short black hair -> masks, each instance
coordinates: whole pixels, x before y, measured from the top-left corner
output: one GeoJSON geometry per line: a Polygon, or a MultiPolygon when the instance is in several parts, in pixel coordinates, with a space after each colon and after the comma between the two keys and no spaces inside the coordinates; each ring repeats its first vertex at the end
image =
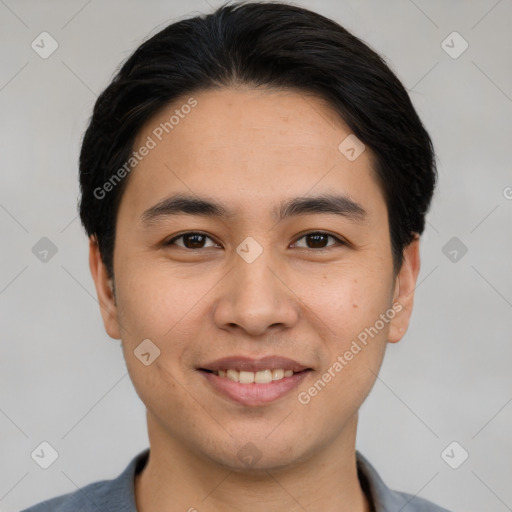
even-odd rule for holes
{"type": "Polygon", "coordinates": [[[95,236],[109,276],[113,277],[113,260],[117,211],[129,174],[119,172],[130,160],[135,139],[144,124],[172,102],[195,92],[242,85],[302,91],[323,99],[342,119],[354,134],[369,148],[375,157],[374,172],[383,191],[387,207],[394,267],[396,272],[402,265],[404,248],[422,233],[437,179],[434,150],[431,140],[416,112],[404,87],[382,58],[371,48],[334,21],[307,9],[279,2],[228,2],[210,14],[182,20],[171,24],[141,44],[125,62],[95,103],[93,114],[83,140],[80,156],[80,217],[87,234],[95,236]],[[103,188],[116,174],[124,178],[120,184],[103,188]]]}

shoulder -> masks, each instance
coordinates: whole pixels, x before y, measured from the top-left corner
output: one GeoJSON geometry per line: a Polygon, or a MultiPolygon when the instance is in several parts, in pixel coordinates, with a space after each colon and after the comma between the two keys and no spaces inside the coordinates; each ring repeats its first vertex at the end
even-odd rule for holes
{"type": "Polygon", "coordinates": [[[428,500],[410,494],[394,491],[390,491],[395,495],[396,499],[397,505],[400,505],[400,508],[395,510],[403,510],[403,512],[451,512],[446,509],[439,506],[428,500]]]}
{"type": "Polygon", "coordinates": [[[356,456],[358,471],[358,475],[363,489],[373,502],[374,506],[376,512],[395,512],[399,510],[405,512],[449,512],[448,510],[437,505],[425,499],[406,493],[391,490],[384,482],[376,470],[364,456],[360,452],[356,452],[356,456]]]}
{"type": "Polygon", "coordinates": [[[141,471],[147,461],[149,454],[148,448],[133,458],[121,474],[116,479],[98,481],[85,486],[73,492],[61,495],[42,502],[23,510],[22,512],[97,512],[101,510],[115,510],[121,512],[136,512],[134,490],[134,476],[141,471]]]}
{"type": "Polygon", "coordinates": [[[76,491],[47,500],[28,508],[21,512],[75,512],[79,510],[82,512],[96,512],[101,509],[101,506],[105,504],[105,496],[108,495],[109,489],[115,480],[106,480],[90,484],[76,491]]]}

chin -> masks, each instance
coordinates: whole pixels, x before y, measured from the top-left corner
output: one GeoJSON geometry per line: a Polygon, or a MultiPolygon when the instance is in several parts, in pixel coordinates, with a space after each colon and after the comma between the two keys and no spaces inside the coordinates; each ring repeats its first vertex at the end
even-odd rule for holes
{"type": "Polygon", "coordinates": [[[300,441],[294,442],[290,442],[293,436],[282,437],[276,436],[276,439],[270,440],[265,438],[265,434],[251,439],[246,436],[236,442],[233,451],[224,449],[219,453],[210,453],[208,456],[212,461],[230,471],[238,473],[252,474],[265,473],[269,471],[277,471],[289,469],[299,464],[308,459],[308,451],[300,441]]]}

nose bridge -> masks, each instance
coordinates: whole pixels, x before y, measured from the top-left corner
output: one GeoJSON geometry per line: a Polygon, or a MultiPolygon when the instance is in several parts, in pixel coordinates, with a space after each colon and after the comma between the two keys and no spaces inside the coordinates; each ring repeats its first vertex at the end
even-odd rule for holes
{"type": "Polygon", "coordinates": [[[226,277],[226,282],[215,311],[215,320],[219,327],[237,326],[251,334],[256,335],[263,333],[268,327],[278,325],[282,327],[290,327],[297,321],[297,310],[293,295],[276,275],[276,268],[280,268],[277,262],[273,260],[271,248],[264,249],[254,239],[250,240],[245,239],[238,247],[233,259],[234,268],[226,277]]]}
{"type": "Polygon", "coordinates": [[[277,289],[278,283],[274,274],[271,270],[272,264],[270,250],[266,250],[259,255],[254,260],[249,262],[242,257],[235,258],[234,278],[238,284],[235,285],[235,293],[241,300],[252,302],[257,302],[262,299],[267,303],[273,302],[279,292],[277,289]]]}

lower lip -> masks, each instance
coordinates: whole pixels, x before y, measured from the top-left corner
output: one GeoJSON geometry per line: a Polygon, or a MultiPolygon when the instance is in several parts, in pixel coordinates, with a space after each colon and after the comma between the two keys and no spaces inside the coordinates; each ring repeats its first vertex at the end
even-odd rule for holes
{"type": "Polygon", "coordinates": [[[212,373],[200,370],[200,373],[203,375],[216,391],[238,403],[249,406],[254,406],[263,405],[275,401],[288,393],[299,385],[306,377],[311,372],[308,370],[296,373],[289,377],[285,377],[279,380],[263,384],[251,383],[253,384],[242,384],[231,380],[225,377],[220,377],[212,373]]]}

